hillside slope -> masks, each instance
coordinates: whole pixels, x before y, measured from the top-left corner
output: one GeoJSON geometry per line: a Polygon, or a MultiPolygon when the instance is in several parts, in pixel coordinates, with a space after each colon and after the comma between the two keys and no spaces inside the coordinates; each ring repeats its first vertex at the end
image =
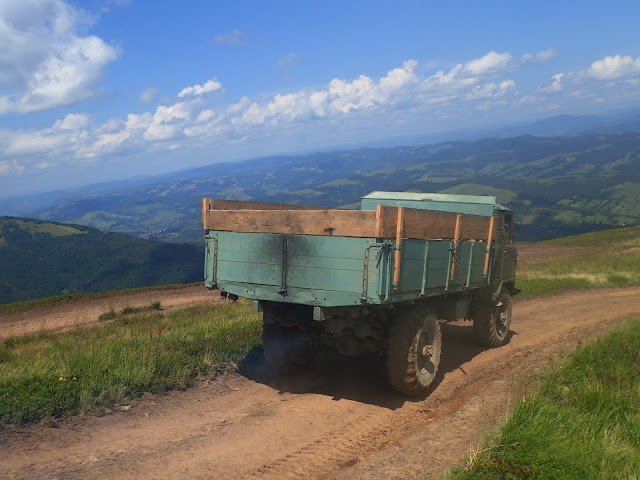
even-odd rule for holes
{"type": "Polygon", "coordinates": [[[0,304],[77,292],[98,292],[144,286],[194,282],[202,279],[203,251],[199,245],[154,242],[117,233],[104,233],[92,228],[76,225],[66,225],[24,218],[0,217],[0,304]]]}

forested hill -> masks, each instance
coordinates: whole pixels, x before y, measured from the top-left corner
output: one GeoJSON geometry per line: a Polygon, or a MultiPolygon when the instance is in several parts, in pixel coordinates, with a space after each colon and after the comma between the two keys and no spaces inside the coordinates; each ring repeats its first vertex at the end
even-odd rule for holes
{"type": "Polygon", "coordinates": [[[98,292],[145,286],[195,282],[203,279],[203,248],[196,244],[161,243],[116,233],[104,233],[95,229],[77,225],[67,225],[24,218],[0,217],[0,304],[77,292],[98,292]]]}

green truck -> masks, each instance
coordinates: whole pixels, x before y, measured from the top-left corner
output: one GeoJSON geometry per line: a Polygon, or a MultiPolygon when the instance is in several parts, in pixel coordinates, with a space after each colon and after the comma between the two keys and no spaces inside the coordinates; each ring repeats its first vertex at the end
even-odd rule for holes
{"type": "Polygon", "coordinates": [[[519,293],[515,283],[517,258],[512,211],[496,203],[495,197],[420,193],[373,192],[361,198],[360,210],[336,209],[284,204],[202,199],[202,224],[205,231],[205,286],[232,300],[242,297],[254,300],[254,311],[263,312],[263,343],[265,358],[273,370],[282,373],[304,367],[310,362],[319,344],[327,345],[348,356],[374,351],[386,355],[386,369],[391,386],[406,396],[421,396],[427,392],[437,373],[441,348],[440,322],[471,319],[478,343],[488,347],[498,347],[508,342],[511,319],[511,297],[519,293]]]}

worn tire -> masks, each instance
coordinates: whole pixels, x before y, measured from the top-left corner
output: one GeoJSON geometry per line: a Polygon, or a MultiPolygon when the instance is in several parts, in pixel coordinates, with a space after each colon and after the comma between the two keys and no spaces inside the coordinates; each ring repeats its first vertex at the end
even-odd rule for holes
{"type": "Polygon", "coordinates": [[[316,345],[308,341],[301,330],[296,327],[287,327],[283,326],[278,323],[270,323],[264,322],[262,340],[265,359],[269,367],[274,373],[286,375],[294,373],[308,366],[311,362],[316,352],[316,345]]]}
{"type": "Polygon", "coordinates": [[[390,384],[397,391],[408,396],[420,396],[426,394],[436,376],[441,354],[441,335],[439,323],[432,311],[415,307],[401,309],[394,318],[389,334],[389,345],[387,357],[387,371],[390,384]]]}
{"type": "Polygon", "coordinates": [[[512,316],[512,305],[510,293],[507,289],[503,289],[498,296],[496,304],[484,301],[480,301],[476,306],[473,322],[474,331],[477,342],[483,346],[493,348],[499,347],[507,343],[509,330],[512,316]]]}

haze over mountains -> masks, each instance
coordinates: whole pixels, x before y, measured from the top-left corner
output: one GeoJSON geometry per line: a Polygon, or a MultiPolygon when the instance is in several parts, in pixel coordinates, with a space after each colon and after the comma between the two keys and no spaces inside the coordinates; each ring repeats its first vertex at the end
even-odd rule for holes
{"type": "Polygon", "coordinates": [[[282,202],[341,207],[356,204],[361,196],[374,190],[439,192],[496,195],[499,201],[516,212],[516,219],[522,224],[520,240],[538,240],[593,230],[640,223],[640,113],[631,112],[612,116],[559,116],[531,124],[494,130],[492,138],[477,139],[485,132],[466,132],[465,141],[449,141],[428,145],[347,149],[336,151],[255,159],[234,163],[223,163],[162,175],[94,185],[75,190],[1,200],[0,214],[28,216],[48,220],[86,225],[103,230],[122,232],[151,239],[196,242],[200,239],[199,198],[205,197],[282,202]]]}

